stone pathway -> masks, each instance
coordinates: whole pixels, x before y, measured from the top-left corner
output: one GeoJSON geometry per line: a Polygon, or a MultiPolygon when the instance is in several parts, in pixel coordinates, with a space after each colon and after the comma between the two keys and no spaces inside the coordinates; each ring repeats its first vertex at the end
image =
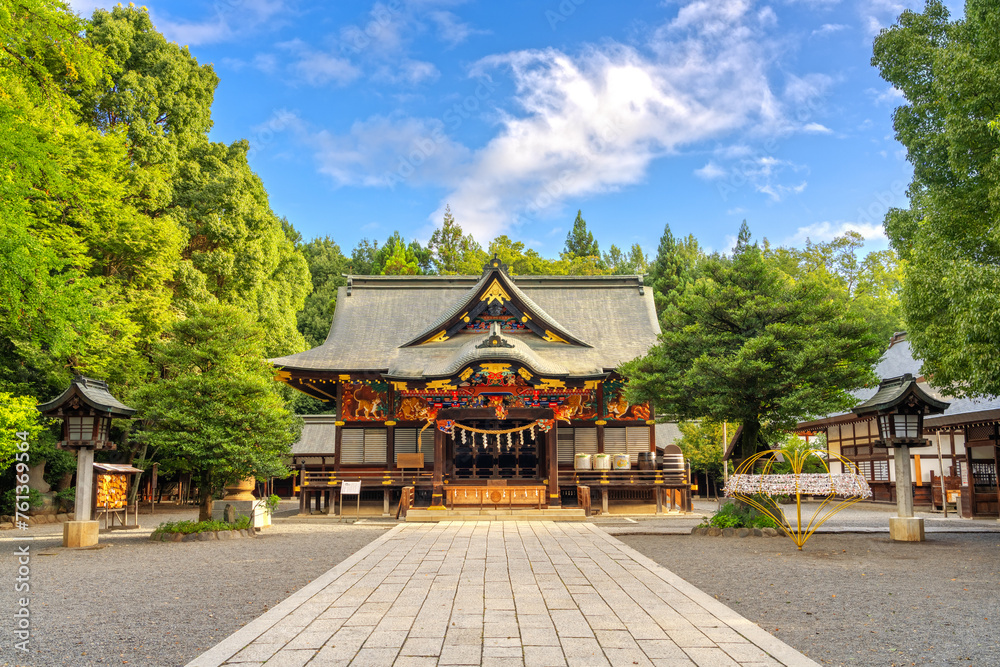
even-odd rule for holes
{"type": "Polygon", "coordinates": [[[281,667],[319,666],[516,665],[551,667],[561,665],[719,666],[817,665],[808,658],[644,556],[590,524],[542,522],[491,523],[457,522],[399,525],[193,661],[188,667],[227,665],[281,667]]]}

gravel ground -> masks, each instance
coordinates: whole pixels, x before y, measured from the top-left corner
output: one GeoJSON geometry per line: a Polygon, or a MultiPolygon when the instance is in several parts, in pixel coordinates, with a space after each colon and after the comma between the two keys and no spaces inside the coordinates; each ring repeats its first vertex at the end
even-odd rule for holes
{"type": "Polygon", "coordinates": [[[148,540],[151,529],[161,521],[195,517],[191,512],[159,512],[156,518],[139,516],[146,528],[101,535],[100,549],[72,550],[61,548],[61,525],[42,526],[30,528],[30,570],[31,652],[27,655],[13,649],[12,629],[15,606],[16,548],[24,544],[9,530],[0,535],[0,609],[4,609],[3,632],[0,641],[0,665],[26,665],[31,667],[127,664],[149,667],[183,665],[386,531],[393,524],[317,524],[277,523],[252,539],[182,543],[153,543],[148,540]]]}
{"type": "Polygon", "coordinates": [[[831,665],[972,665],[986,667],[1000,666],[1000,533],[935,533],[923,543],[899,543],[877,534],[815,534],[800,553],[788,538],[720,538],[672,535],[623,535],[618,538],[659,563],[818,662],[831,665]]]}

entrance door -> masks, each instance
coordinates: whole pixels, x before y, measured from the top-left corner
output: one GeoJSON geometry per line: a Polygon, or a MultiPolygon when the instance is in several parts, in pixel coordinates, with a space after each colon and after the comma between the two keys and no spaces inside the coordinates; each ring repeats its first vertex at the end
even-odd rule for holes
{"type": "MultiPolygon", "coordinates": [[[[533,436],[530,430],[507,434],[490,434],[474,433],[457,427],[450,445],[453,449],[454,478],[468,480],[503,479],[536,481],[539,477],[539,459],[540,443],[545,440],[539,432],[533,436]]],[[[529,423],[493,420],[466,422],[468,426],[482,430],[500,430],[514,428],[529,423]]]]}

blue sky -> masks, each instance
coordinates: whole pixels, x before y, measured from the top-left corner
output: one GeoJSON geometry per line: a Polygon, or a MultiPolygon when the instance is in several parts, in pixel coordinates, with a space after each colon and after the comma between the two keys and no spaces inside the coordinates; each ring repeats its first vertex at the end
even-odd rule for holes
{"type": "MultiPolygon", "coordinates": [[[[887,0],[684,0],[677,2],[389,0],[380,1],[218,0],[214,2],[147,2],[156,26],[171,40],[188,46],[200,63],[212,63],[221,80],[215,96],[213,140],[249,139],[251,165],[263,180],[276,213],[287,217],[306,238],[330,235],[348,252],[362,237],[383,240],[394,230],[425,243],[449,203],[459,224],[484,245],[503,232],[551,257],[560,251],[578,208],[603,248],[639,243],[652,255],[666,222],[677,235],[693,234],[708,249],[728,251],[744,217],[756,237],[787,245],[826,240],[850,228],[863,233],[871,250],[887,247],[880,223],[888,206],[903,206],[911,171],[891,129],[891,112],[901,99],[870,65],[872,38],[905,8],[921,8],[922,2],[887,0]]],[[[112,3],[72,0],[72,7],[83,14],[112,3]]],[[[951,2],[952,13],[960,15],[962,3],[951,2]]]]}

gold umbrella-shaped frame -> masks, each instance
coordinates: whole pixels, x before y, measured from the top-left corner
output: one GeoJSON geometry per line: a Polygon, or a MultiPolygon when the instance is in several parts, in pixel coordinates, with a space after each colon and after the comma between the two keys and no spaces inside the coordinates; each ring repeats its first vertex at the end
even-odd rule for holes
{"type": "Polygon", "coordinates": [[[872,491],[854,463],[839,455],[825,450],[793,448],[760,452],[744,461],[725,486],[725,496],[735,498],[753,507],[776,522],[781,530],[795,543],[799,551],[816,530],[834,515],[861,500],[872,497],[872,491]],[[775,502],[768,504],[761,502],[761,496],[770,498],[795,495],[797,521],[794,530],[789,524],[779,504],[775,502]],[[802,495],[824,497],[804,527],[802,521],[802,495]],[[815,455],[826,469],[826,473],[801,473],[808,459],[815,455]],[[793,473],[775,475],[771,472],[775,463],[783,460],[790,464],[793,473]],[[841,461],[845,473],[831,473],[827,461],[828,456],[841,461]]]}

